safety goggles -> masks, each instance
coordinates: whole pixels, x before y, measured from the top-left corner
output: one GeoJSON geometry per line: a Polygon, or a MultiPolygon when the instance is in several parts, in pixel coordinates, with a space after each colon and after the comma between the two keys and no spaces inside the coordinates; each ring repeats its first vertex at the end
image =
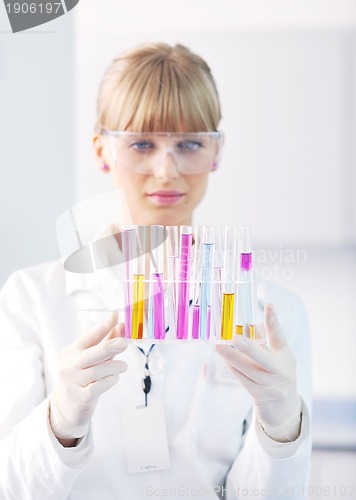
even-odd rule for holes
{"type": "Polygon", "coordinates": [[[221,149],[222,135],[220,131],[208,132],[184,132],[180,133],[172,132],[141,132],[100,130],[99,133],[107,138],[112,161],[116,168],[127,170],[136,173],[147,175],[155,174],[168,154],[171,157],[177,170],[182,174],[193,174],[206,173],[217,169],[221,149]]]}

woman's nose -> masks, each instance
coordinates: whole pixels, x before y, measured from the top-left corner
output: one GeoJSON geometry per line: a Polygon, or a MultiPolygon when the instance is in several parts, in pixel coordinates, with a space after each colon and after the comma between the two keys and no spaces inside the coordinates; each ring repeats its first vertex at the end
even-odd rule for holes
{"type": "Polygon", "coordinates": [[[174,156],[170,150],[165,150],[157,161],[154,170],[154,176],[166,182],[171,181],[179,177],[179,171],[174,156]]]}

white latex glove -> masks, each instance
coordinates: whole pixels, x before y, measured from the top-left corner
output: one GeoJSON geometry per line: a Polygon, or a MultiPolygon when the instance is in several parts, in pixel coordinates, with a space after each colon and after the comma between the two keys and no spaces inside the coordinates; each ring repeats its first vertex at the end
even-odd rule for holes
{"type": "Polygon", "coordinates": [[[54,434],[60,441],[79,438],[85,435],[88,430],[90,420],[93,414],[100,395],[116,384],[119,379],[119,374],[127,370],[126,362],[112,359],[127,348],[127,343],[124,337],[124,325],[117,326],[117,313],[112,313],[105,321],[96,325],[76,341],[64,349],[61,354],[60,365],[59,382],[50,398],[50,410],[49,414],[50,424],[54,434]]]}
{"type": "Polygon", "coordinates": [[[295,439],[299,436],[300,426],[301,400],[297,390],[296,375],[296,359],[283,333],[272,304],[266,304],[266,330],[270,346],[262,345],[247,337],[240,335],[235,335],[231,345],[216,345],[217,351],[226,361],[230,369],[239,380],[253,398],[256,415],[266,433],[271,437],[279,441],[290,441],[295,439]]]}

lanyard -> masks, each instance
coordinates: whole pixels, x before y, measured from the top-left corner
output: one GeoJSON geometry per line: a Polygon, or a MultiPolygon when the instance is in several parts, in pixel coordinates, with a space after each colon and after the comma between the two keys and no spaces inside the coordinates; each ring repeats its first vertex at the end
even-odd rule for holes
{"type": "Polygon", "coordinates": [[[145,406],[147,406],[147,396],[151,389],[151,379],[149,369],[149,356],[152,350],[155,346],[155,344],[152,344],[147,354],[141,347],[137,346],[137,347],[142,353],[146,358],[144,373],[144,378],[142,381],[142,385],[143,391],[145,395],[145,406]]]}

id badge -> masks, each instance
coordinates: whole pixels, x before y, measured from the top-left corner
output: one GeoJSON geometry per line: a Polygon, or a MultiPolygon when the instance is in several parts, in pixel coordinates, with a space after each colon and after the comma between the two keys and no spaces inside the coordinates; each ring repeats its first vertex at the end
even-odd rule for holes
{"type": "Polygon", "coordinates": [[[161,401],[157,401],[151,400],[147,406],[129,406],[122,408],[121,413],[125,451],[128,470],[131,473],[140,473],[166,469],[170,467],[169,453],[164,410],[161,401]]]}

